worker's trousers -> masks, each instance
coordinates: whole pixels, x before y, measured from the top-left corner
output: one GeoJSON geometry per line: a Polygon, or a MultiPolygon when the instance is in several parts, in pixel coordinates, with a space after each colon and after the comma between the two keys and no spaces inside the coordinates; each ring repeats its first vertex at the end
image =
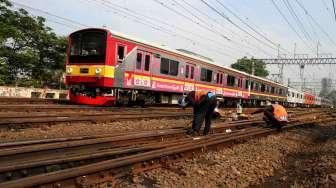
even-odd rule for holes
{"type": "Polygon", "coordinates": [[[281,122],[277,120],[272,112],[268,111],[264,111],[264,119],[267,123],[268,124],[273,126],[278,129],[281,129],[284,125],[285,127],[286,122],[281,122]]]}
{"type": "Polygon", "coordinates": [[[216,99],[216,97],[211,97],[211,98],[198,105],[195,105],[194,107],[193,122],[192,127],[193,131],[199,133],[202,125],[205,120],[205,125],[204,129],[203,134],[206,135],[210,132],[211,126],[211,119],[215,108],[217,104],[216,99]]]}

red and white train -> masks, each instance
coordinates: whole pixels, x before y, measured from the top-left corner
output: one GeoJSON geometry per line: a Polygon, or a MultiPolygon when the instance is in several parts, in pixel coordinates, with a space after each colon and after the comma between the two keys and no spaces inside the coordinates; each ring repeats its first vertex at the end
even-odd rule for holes
{"type": "Polygon", "coordinates": [[[226,99],[226,103],[239,99],[244,103],[251,105],[256,105],[266,100],[278,101],[282,103],[290,104],[315,105],[327,105],[328,101],[316,101],[317,97],[305,92],[300,92],[299,99],[291,97],[291,92],[297,93],[297,91],[275,82],[226,67],[218,66],[212,61],[199,55],[176,50],[172,50],[160,45],[147,42],[105,29],[91,28],[73,32],[69,37],[69,46],[67,54],[66,67],[66,83],[70,88],[70,100],[75,103],[97,105],[132,104],[136,102],[157,103],[167,103],[172,104],[177,103],[177,98],[184,92],[195,90],[199,90],[214,91],[217,95],[226,99]]]}

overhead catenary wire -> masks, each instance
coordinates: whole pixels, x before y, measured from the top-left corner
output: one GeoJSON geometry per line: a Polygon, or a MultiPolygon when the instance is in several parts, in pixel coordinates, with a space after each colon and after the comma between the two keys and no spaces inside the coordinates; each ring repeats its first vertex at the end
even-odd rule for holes
{"type": "Polygon", "coordinates": [[[257,41],[273,49],[273,50],[277,50],[278,49],[273,46],[265,42],[252,34],[234,22],[227,16],[223,13],[219,11],[219,10],[212,6],[207,2],[203,0],[200,1],[204,4],[205,4],[205,5],[216,13],[227,21],[240,30],[256,40],[257,41]]]}
{"type": "Polygon", "coordinates": [[[289,10],[289,12],[292,16],[294,20],[297,24],[298,28],[300,29],[303,34],[303,35],[307,40],[309,45],[309,41],[314,41],[311,37],[309,33],[305,28],[304,25],[301,20],[295,12],[295,11],[288,0],[283,0],[283,2],[288,10],[289,10]]]}
{"type": "Polygon", "coordinates": [[[276,9],[285,21],[287,24],[291,29],[298,37],[308,49],[312,48],[310,47],[309,46],[298,32],[294,27],[289,21],[285,15],[281,10],[279,6],[273,1],[275,0],[270,0],[276,9]]]}
{"type": "MultiPolygon", "coordinates": [[[[162,20],[160,20],[154,17],[149,17],[143,14],[141,14],[137,12],[133,11],[129,9],[118,5],[106,0],[101,0],[112,5],[114,6],[109,8],[113,8],[117,7],[127,11],[129,11],[130,14],[136,14],[147,19],[148,22],[155,21],[160,24],[163,24],[169,26],[173,28],[184,32],[188,34],[188,35],[192,34],[200,38],[206,39],[207,41],[211,41],[215,43],[219,43],[217,42],[219,41],[212,38],[209,38],[199,34],[197,34],[191,31],[189,31],[184,28],[183,28],[176,26],[170,24],[162,20]]],[[[226,48],[228,48],[235,51],[240,51],[241,53],[241,48],[238,50],[236,50],[232,49],[232,46],[224,45],[225,44],[221,44],[218,46],[223,46],[226,48]]],[[[229,40],[229,42],[233,42],[235,41],[229,40]]],[[[224,34],[220,34],[221,36],[224,34]]],[[[170,8],[169,10],[171,10],[170,8]]],[[[219,34],[218,32],[217,34],[219,34]]],[[[246,47],[245,45],[244,47],[246,47]]]]}
{"type": "MultiPolygon", "coordinates": [[[[251,26],[241,18],[233,11],[226,6],[221,2],[218,0],[215,1],[223,7],[223,8],[229,12],[236,18],[240,21],[246,26],[261,37],[273,45],[277,48],[279,43],[277,43],[273,41],[263,34],[251,26]]],[[[281,48],[287,53],[289,53],[289,51],[286,51],[288,50],[281,48]]]]}
{"type": "MultiPolygon", "coordinates": [[[[150,23],[154,25],[158,25],[152,22],[155,20],[162,25],[170,26],[171,27],[175,29],[177,29],[184,32],[189,35],[191,34],[197,36],[197,37],[205,39],[206,41],[210,41],[216,43],[216,44],[222,46],[230,48],[229,47],[229,46],[222,44],[224,43],[219,43],[219,42],[213,39],[206,37],[203,36],[188,30],[170,24],[161,20],[155,19],[154,19],[143,14],[138,13],[121,6],[117,6],[119,8],[118,11],[124,12],[124,13],[131,16],[135,16],[137,19],[144,20],[145,18],[146,22],[150,23]],[[125,12],[123,11],[128,11],[130,12],[125,12]]],[[[169,32],[174,33],[175,36],[183,37],[186,38],[195,43],[197,43],[208,46],[204,43],[200,42],[185,36],[177,33],[174,31],[167,29],[166,27],[164,28],[160,26],[162,29],[163,30],[169,30],[169,32]]],[[[104,1],[107,2],[112,6],[108,6],[109,8],[113,9],[117,8],[116,7],[116,4],[111,3],[108,1],[104,1]]],[[[233,57],[232,54],[227,54],[229,53],[222,52],[222,56],[224,53],[226,56],[233,57]]],[[[229,50],[233,50],[233,54],[234,53],[236,52],[232,49],[229,50]]],[[[218,49],[217,52],[219,52],[218,49]]],[[[103,1],[105,0],[101,0],[103,1]]]]}
{"type": "MultiPolygon", "coordinates": [[[[252,44],[245,45],[244,43],[240,43],[234,40],[234,38],[239,36],[240,35],[228,27],[224,27],[220,22],[207,14],[201,10],[185,0],[180,0],[187,5],[192,9],[198,13],[206,17],[208,20],[213,22],[217,24],[217,26],[219,26],[225,30],[228,30],[230,32],[231,36],[231,40],[229,42],[233,43],[234,45],[241,46],[245,48],[249,48],[251,50],[255,50],[251,48],[256,46],[250,45],[252,44]],[[249,45],[251,46],[248,46],[249,45]]],[[[272,56],[271,54],[264,49],[260,51],[268,56],[272,56]]],[[[258,50],[261,48],[257,49],[258,50]]]]}
{"type": "MultiPolygon", "coordinates": [[[[130,14],[120,9],[120,6],[118,10],[115,6],[109,6],[111,5],[107,4],[107,1],[101,0],[106,3],[104,4],[99,4],[108,9],[113,9],[118,11],[113,12],[116,14],[122,14],[123,17],[130,19],[135,22],[139,23],[143,25],[149,26],[158,31],[163,32],[171,36],[176,37],[182,38],[190,42],[198,44],[205,46],[207,46],[208,50],[211,49],[211,51],[212,51],[220,55],[222,55],[227,57],[236,58],[231,54],[225,53],[225,51],[224,50],[220,51],[218,49],[210,48],[209,48],[207,44],[200,42],[180,34],[174,33],[174,31],[172,31],[166,28],[162,28],[161,26],[158,26],[150,22],[150,20],[142,21],[139,22],[139,20],[143,20],[144,19],[137,16],[134,14],[130,14]],[[136,19],[132,19],[131,16],[135,18],[136,19]]],[[[98,1],[93,1],[94,3],[98,3],[98,1]]]]}
{"type": "Polygon", "coordinates": [[[193,23],[195,23],[195,24],[200,26],[200,27],[213,33],[216,34],[229,41],[230,39],[230,38],[217,31],[216,31],[205,26],[199,22],[197,22],[191,18],[178,11],[177,10],[172,8],[168,6],[164,3],[158,0],[153,0],[153,1],[166,8],[178,15],[193,23]]]}
{"type": "MultiPolygon", "coordinates": [[[[168,6],[164,3],[158,0],[152,0],[155,2],[159,4],[173,12],[183,17],[192,22],[197,24],[197,25],[201,26],[199,22],[196,22],[189,17],[180,12],[175,9],[172,8],[168,6]]],[[[223,34],[219,32],[212,30],[210,31],[216,34],[220,34],[219,35],[225,38],[229,41],[233,41],[231,39],[226,36],[223,36],[223,34]]],[[[202,27],[204,28],[203,24],[202,27]]],[[[209,29],[210,28],[206,29],[209,30],[209,29]]]]}
{"type": "MultiPolygon", "coordinates": [[[[64,23],[66,22],[52,21],[51,19],[47,19],[51,22],[55,23],[74,29],[79,29],[85,27],[93,27],[82,23],[66,18],[53,14],[47,11],[36,8],[31,7],[20,3],[13,2],[13,4],[16,3],[15,4],[24,8],[28,8],[28,9],[43,13],[44,14],[48,15],[70,23],[72,24],[70,24],[64,23]]],[[[145,22],[142,22],[140,21],[142,25],[144,25],[156,30],[163,32],[171,36],[176,36],[176,34],[167,33],[164,28],[158,28],[145,22]]],[[[216,53],[221,55],[225,54],[227,56],[234,58],[232,55],[232,53],[229,54],[224,52],[228,50],[226,50],[220,51],[216,49],[212,49],[211,51],[215,51],[216,53]]],[[[185,39],[191,42],[196,43],[191,39],[183,36],[184,38],[185,39]]],[[[200,42],[195,42],[199,44],[201,44],[201,43],[200,42]]],[[[136,20],[131,20],[134,21],[138,21],[136,20]]],[[[202,43],[203,46],[205,44],[203,43],[202,43]]],[[[220,46],[224,46],[223,44],[220,46]]],[[[198,36],[202,37],[201,35],[198,36]]],[[[189,34],[191,33],[189,32],[188,32],[189,34]]],[[[215,40],[212,41],[215,42],[215,40]]]]}
{"type": "Polygon", "coordinates": [[[334,0],[332,0],[333,8],[334,16],[336,22],[336,13],[334,0]]]}
{"type": "Polygon", "coordinates": [[[309,12],[299,0],[295,0],[295,1],[303,10],[309,17],[314,23],[322,32],[328,39],[330,42],[331,43],[336,46],[336,45],[335,41],[331,37],[320,24],[309,12]]]}
{"type": "Polygon", "coordinates": [[[40,12],[53,17],[66,21],[79,26],[84,27],[91,27],[91,26],[84,24],[78,22],[70,19],[59,16],[54,14],[47,11],[32,7],[24,4],[18,3],[14,1],[9,1],[13,4],[21,7],[28,8],[28,9],[40,12]]]}

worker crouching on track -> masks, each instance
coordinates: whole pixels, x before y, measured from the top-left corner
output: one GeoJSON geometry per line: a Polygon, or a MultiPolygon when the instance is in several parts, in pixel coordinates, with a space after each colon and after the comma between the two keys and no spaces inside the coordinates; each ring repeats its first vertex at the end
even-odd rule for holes
{"type": "Polygon", "coordinates": [[[211,127],[211,119],[215,109],[217,105],[217,99],[215,94],[211,92],[198,91],[194,91],[190,92],[182,98],[180,98],[179,103],[184,109],[188,106],[192,106],[193,108],[193,115],[192,128],[187,133],[193,136],[196,136],[200,134],[200,130],[203,123],[205,120],[205,127],[203,133],[205,135],[209,134],[211,127]]]}
{"type": "Polygon", "coordinates": [[[263,109],[258,110],[251,114],[255,114],[259,113],[264,112],[264,116],[263,118],[267,124],[269,126],[273,126],[279,130],[288,123],[288,115],[285,108],[282,105],[278,104],[273,104],[269,101],[266,101],[266,107],[263,109]]]}

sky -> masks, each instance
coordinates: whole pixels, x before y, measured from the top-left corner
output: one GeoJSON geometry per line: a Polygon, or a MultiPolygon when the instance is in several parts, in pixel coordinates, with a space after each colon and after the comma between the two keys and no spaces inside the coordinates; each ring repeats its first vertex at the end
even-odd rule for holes
{"type": "MultiPolygon", "coordinates": [[[[186,49],[214,59],[217,65],[228,66],[244,56],[258,58],[291,57],[295,54],[305,54],[311,57],[326,55],[336,54],[336,21],[334,17],[331,0],[12,0],[15,6],[25,8],[33,15],[47,17],[47,23],[57,34],[66,36],[79,29],[90,27],[104,27],[174,49],[186,49]]],[[[322,65],[318,66],[305,66],[304,75],[307,82],[317,82],[324,77],[334,78],[335,66],[322,65]]],[[[290,79],[292,83],[301,81],[299,77],[299,65],[291,65],[284,68],[284,81],[290,79]]],[[[280,69],[276,66],[268,66],[272,74],[276,74],[280,69]]]]}

